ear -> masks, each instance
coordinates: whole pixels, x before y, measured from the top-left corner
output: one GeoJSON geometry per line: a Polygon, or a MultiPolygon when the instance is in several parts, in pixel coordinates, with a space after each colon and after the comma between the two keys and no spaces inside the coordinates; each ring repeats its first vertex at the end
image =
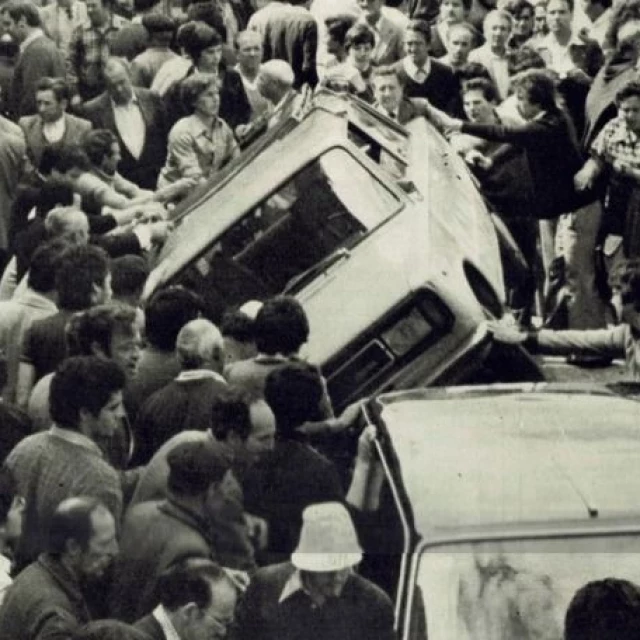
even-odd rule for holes
{"type": "Polygon", "coordinates": [[[74,539],[68,539],[66,542],[66,554],[72,558],[78,558],[82,552],[82,550],[78,542],[74,539]]]}
{"type": "Polygon", "coordinates": [[[179,608],[180,609],[176,612],[185,625],[190,625],[198,622],[201,616],[201,612],[197,606],[194,602],[190,602],[179,608]]]}

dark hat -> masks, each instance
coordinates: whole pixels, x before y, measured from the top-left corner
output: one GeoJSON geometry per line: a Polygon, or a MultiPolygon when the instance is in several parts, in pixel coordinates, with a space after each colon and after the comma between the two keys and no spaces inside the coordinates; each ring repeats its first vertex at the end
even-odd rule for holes
{"type": "Polygon", "coordinates": [[[176,24],[173,19],[163,14],[157,13],[153,13],[142,16],[142,25],[149,33],[170,32],[174,32],[176,29],[176,24]]]}
{"type": "Polygon", "coordinates": [[[202,441],[181,443],[169,452],[167,459],[170,470],[169,475],[169,486],[174,490],[181,493],[192,495],[204,492],[213,482],[220,482],[230,467],[229,460],[219,452],[213,446],[202,441]]]}

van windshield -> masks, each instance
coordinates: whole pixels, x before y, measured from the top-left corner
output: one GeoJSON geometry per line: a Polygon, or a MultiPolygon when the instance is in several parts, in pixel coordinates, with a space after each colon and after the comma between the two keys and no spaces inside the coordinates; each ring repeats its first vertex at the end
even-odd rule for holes
{"type": "Polygon", "coordinates": [[[313,279],[317,266],[319,276],[325,265],[330,266],[334,254],[348,257],[348,252],[359,240],[400,208],[399,199],[343,149],[332,149],[307,166],[228,229],[181,279],[204,295],[214,310],[239,305],[249,299],[263,299],[286,291],[295,293],[297,283],[301,287],[308,282],[307,274],[313,279]]]}
{"type": "MultiPolygon", "coordinates": [[[[567,538],[526,541],[505,541],[452,545],[425,551],[421,556],[417,576],[417,585],[412,602],[409,638],[417,640],[499,640],[563,640],[564,634],[565,614],[576,592],[589,583],[610,578],[627,580],[640,585],[640,537],[636,536],[567,538]]],[[[594,603],[597,584],[586,589],[594,603]]],[[[588,606],[589,597],[581,605],[588,606]]]]}

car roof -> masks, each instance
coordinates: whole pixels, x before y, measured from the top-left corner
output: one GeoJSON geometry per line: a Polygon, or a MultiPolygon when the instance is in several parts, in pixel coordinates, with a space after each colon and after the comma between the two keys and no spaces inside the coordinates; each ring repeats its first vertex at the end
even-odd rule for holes
{"type": "Polygon", "coordinates": [[[640,402],[598,385],[535,384],[414,391],[380,396],[371,405],[388,435],[397,458],[403,486],[412,508],[415,528],[420,535],[437,537],[445,530],[463,530],[554,523],[625,518],[639,514],[640,476],[640,402]]]}

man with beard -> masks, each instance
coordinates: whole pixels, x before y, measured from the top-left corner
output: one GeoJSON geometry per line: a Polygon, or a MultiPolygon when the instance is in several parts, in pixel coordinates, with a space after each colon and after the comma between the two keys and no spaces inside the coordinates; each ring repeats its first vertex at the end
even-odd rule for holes
{"type": "Polygon", "coordinates": [[[68,638],[77,627],[88,622],[92,618],[86,599],[91,582],[102,578],[118,551],[115,520],[110,511],[98,499],[81,496],[70,498],[60,503],[51,518],[48,543],[45,552],[17,577],[6,597],[0,612],[0,637],[4,640],[33,640],[45,638],[68,638]]]}

